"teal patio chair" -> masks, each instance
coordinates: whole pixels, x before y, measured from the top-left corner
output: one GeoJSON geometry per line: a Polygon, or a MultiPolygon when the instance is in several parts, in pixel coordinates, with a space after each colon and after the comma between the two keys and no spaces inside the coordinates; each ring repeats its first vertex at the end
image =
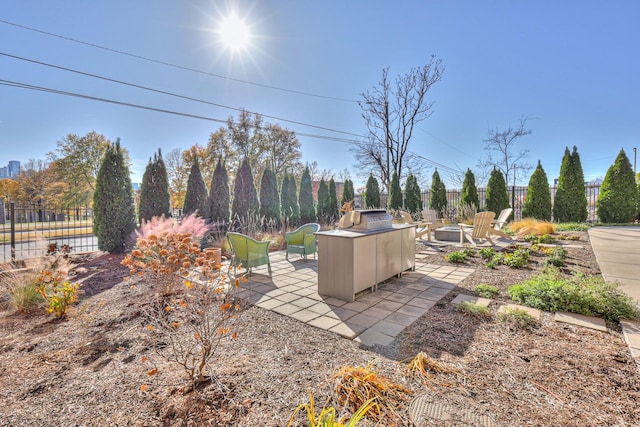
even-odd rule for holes
{"type": "Polygon", "coordinates": [[[247,269],[249,275],[251,275],[251,268],[267,264],[269,275],[272,272],[270,264],[269,253],[269,241],[259,241],[240,233],[232,232],[227,232],[227,238],[230,244],[233,254],[231,264],[234,268],[234,272],[237,272],[237,267],[241,266],[247,269]]]}
{"type": "Polygon", "coordinates": [[[302,255],[306,262],[308,255],[314,254],[314,258],[317,251],[317,246],[315,233],[319,231],[321,227],[316,223],[307,223],[292,231],[285,234],[287,246],[286,247],[286,259],[288,260],[289,253],[297,253],[302,255]]]}

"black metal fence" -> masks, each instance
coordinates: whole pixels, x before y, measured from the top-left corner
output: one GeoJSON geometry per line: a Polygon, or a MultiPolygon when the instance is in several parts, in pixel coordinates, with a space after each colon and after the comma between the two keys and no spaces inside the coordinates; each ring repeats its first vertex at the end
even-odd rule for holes
{"type": "Polygon", "coordinates": [[[93,210],[85,205],[72,208],[66,208],[47,206],[37,203],[22,203],[6,202],[0,198],[0,263],[7,263],[43,255],[47,253],[95,251],[98,247],[97,240],[92,232],[93,222],[93,210]]]}
{"type": "MultiPolygon", "coordinates": [[[[510,204],[514,211],[513,213],[515,221],[522,219],[522,209],[527,196],[528,186],[512,186],[508,188],[510,204]]],[[[585,192],[587,199],[587,211],[588,213],[587,222],[593,223],[598,222],[596,208],[596,204],[599,194],[601,184],[587,184],[585,187],[585,192]]],[[[461,197],[461,190],[457,189],[447,190],[447,197],[448,205],[454,207],[459,206],[461,197]]],[[[481,210],[486,206],[486,188],[478,188],[478,193],[481,210]]],[[[425,207],[429,206],[431,194],[430,190],[426,190],[422,192],[422,202],[425,207]]],[[[360,195],[356,195],[355,205],[358,209],[362,207],[362,200],[360,195]]],[[[551,198],[553,203],[558,186],[550,186],[551,198]]],[[[387,206],[387,194],[381,194],[381,206],[387,206]]]]}

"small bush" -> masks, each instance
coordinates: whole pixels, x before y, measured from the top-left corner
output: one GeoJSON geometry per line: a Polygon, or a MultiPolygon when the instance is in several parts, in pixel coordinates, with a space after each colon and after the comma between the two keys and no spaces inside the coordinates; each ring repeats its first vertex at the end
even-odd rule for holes
{"type": "Polygon", "coordinates": [[[592,316],[596,316],[612,321],[618,321],[622,318],[637,319],[639,314],[633,299],[623,293],[619,288],[619,284],[605,282],[603,278],[598,276],[587,276],[576,273],[571,276],[565,276],[556,268],[547,266],[537,275],[530,279],[510,287],[508,293],[512,299],[524,305],[546,311],[563,311],[592,316]]]}
{"type": "Polygon", "coordinates": [[[468,301],[464,301],[456,306],[456,309],[466,315],[479,319],[486,320],[491,318],[491,315],[487,307],[468,301]]]}
{"type": "Polygon", "coordinates": [[[478,295],[484,298],[492,298],[499,293],[499,292],[498,288],[492,285],[486,284],[480,284],[476,286],[475,291],[478,295]]]}
{"type": "Polygon", "coordinates": [[[449,254],[445,256],[445,260],[449,262],[456,263],[464,263],[467,258],[466,252],[462,251],[457,251],[449,254]]]}
{"type": "Polygon", "coordinates": [[[516,251],[510,254],[505,254],[504,259],[504,263],[511,268],[522,268],[527,267],[529,259],[530,254],[528,249],[517,249],[516,251]]]}
{"type": "Polygon", "coordinates": [[[550,265],[557,267],[563,267],[566,265],[565,260],[568,254],[566,250],[560,246],[555,246],[549,254],[549,258],[546,259],[545,264],[550,265]]]}
{"type": "Polygon", "coordinates": [[[482,259],[491,259],[496,253],[495,249],[492,247],[484,247],[479,250],[479,254],[482,259]]]}
{"type": "Polygon", "coordinates": [[[10,306],[17,311],[23,313],[30,313],[40,309],[43,302],[43,299],[37,288],[38,284],[37,279],[39,273],[35,270],[25,270],[21,271],[3,270],[0,273],[0,280],[2,292],[2,297],[6,299],[10,306]]]}
{"type": "Polygon", "coordinates": [[[52,269],[46,269],[38,274],[37,281],[37,291],[44,299],[47,307],[46,309],[48,313],[55,314],[58,319],[65,318],[68,309],[72,303],[76,302],[80,293],[80,284],[65,281],[66,272],[60,271],[55,271],[52,269]]]}
{"type": "Polygon", "coordinates": [[[574,223],[560,223],[556,225],[556,231],[562,232],[579,231],[588,231],[590,227],[590,225],[586,223],[578,223],[572,222],[574,223]]]}
{"type": "Polygon", "coordinates": [[[516,308],[507,308],[506,311],[502,312],[498,314],[498,320],[507,324],[514,328],[519,329],[531,329],[539,326],[539,322],[525,310],[516,308]]]}

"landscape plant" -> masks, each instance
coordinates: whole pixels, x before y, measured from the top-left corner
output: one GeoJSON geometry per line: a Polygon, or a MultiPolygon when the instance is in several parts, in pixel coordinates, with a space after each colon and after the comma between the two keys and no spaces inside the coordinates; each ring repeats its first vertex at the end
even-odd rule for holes
{"type": "Polygon", "coordinates": [[[392,176],[387,205],[388,210],[393,211],[397,211],[403,209],[403,197],[399,179],[398,175],[395,171],[392,176]]]}
{"type": "Polygon", "coordinates": [[[67,272],[57,269],[52,266],[40,272],[37,277],[37,284],[36,288],[39,294],[43,297],[46,307],[46,311],[50,314],[54,314],[56,318],[61,319],[65,317],[70,306],[77,301],[80,293],[80,284],[65,280],[67,272]]]}
{"type": "Polygon", "coordinates": [[[303,408],[305,411],[307,416],[306,425],[310,427],[355,427],[359,421],[363,418],[370,409],[376,405],[373,399],[370,399],[363,404],[344,424],[336,419],[336,409],[333,407],[328,407],[326,406],[321,409],[320,413],[316,415],[315,403],[312,392],[309,392],[309,403],[300,404],[289,419],[288,426],[292,426],[296,416],[303,408]]]}
{"type": "Polygon", "coordinates": [[[355,198],[355,193],[354,186],[352,180],[347,178],[344,183],[342,196],[340,202],[342,206],[346,203],[352,202],[355,198]]]}
{"type": "Polygon", "coordinates": [[[329,205],[330,203],[328,186],[325,180],[321,178],[318,189],[317,196],[317,216],[318,220],[322,223],[328,223],[329,213],[329,205]]]}
{"type": "MultiPolygon", "coordinates": [[[[464,178],[461,194],[460,205],[469,205],[474,206],[478,209],[480,207],[478,194],[476,185],[475,181],[475,177],[471,169],[467,169],[464,178]]],[[[499,211],[495,212],[498,213],[499,211]]]]}
{"type": "Polygon", "coordinates": [[[565,148],[565,152],[563,157],[556,192],[554,197],[553,212],[553,218],[554,222],[582,222],[586,221],[588,215],[587,210],[587,200],[585,191],[584,176],[577,147],[573,145],[573,152],[570,153],[568,147],[565,148]]]}
{"type": "Polygon", "coordinates": [[[230,214],[230,194],[228,176],[225,163],[224,165],[221,158],[219,158],[211,180],[209,196],[209,213],[211,221],[215,223],[221,223],[225,225],[229,222],[230,214]]]}
{"type": "Polygon", "coordinates": [[[404,206],[406,210],[412,214],[417,214],[421,212],[423,208],[421,192],[416,176],[412,174],[409,174],[406,180],[405,187],[405,197],[404,206]]]}
{"type": "Polygon", "coordinates": [[[465,315],[473,317],[480,320],[487,320],[491,319],[491,314],[488,309],[488,308],[483,305],[478,304],[470,301],[461,301],[456,307],[456,309],[465,315]]]}
{"type": "Polygon", "coordinates": [[[40,309],[43,302],[43,297],[38,291],[38,280],[39,271],[36,269],[29,269],[17,271],[14,269],[4,269],[0,268],[0,301],[5,300],[17,311],[23,313],[30,313],[40,309]]]}
{"type": "Polygon", "coordinates": [[[549,221],[551,220],[552,207],[550,190],[547,176],[542,166],[540,160],[537,166],[529,181],[526,200],[523,207],[522,214],[524,218],[528,217],[540,220],[549,221]]]}
{"type": "Polygon", "coordinates": [[[499,312],[497,317],[500,322],[507,324],[514,329],[524,329],[528,330],[539,326],[539,321],[535,318],[525,310],[518,308],[506,307],[503,311],[499,312]]]}
{"type": "Polygon", "coordinates": [[[608,169],[601,187],[597,203],[597,215],[602,223],[625,223],[632,222],[638,213],[638,201],[639,197],[634,175],[630,162],[623,149],[621,149],[613,165],[608,169]]]}
{"type": "Polygon", "coordinates": [[[432,176],[431,191],[431,195],[429,205],[429,207],[437,212],[441,218],[447,210],[447,199],[446,188],[444,182],[442,181],[436,168],[432,176]]]}
{"type": "Polygon", "coordinates": [[[298,203],[300,211],[300,222],[303,224],[316,222],[317,218],[316,215],[316,210],[314,202],[312,185],[310,173],[308,166],[307,165],[302,175],[300,183],[300,189],[298,197],[298,203]]]}
{"type": "Polygon", "coordinates": [[[270,167],[266,167],[261,180],[260,191],[260,214],[265,223],[265,229],[268,222],[275,222],[276,227],[280,227],[281,218],[280,205],[280,198],[277,185],[277,179],[275,174],[270,167]]]}
{"type": "Polygon", "coordinates": [[[234,188],[234,193],[231,212],[233,222],[237,224],[237,222],[258,216],[260,210],[258,197],[249,161],[245,158],[242,162],[240,167],[237,173],[234,188]]]}
{"type": "Polygon", "coordinates": [[[138,214],[140,224],[144,220],[148,221],[155,216],[163,216],[167,217],[171,216],[171,212],[169,186],[167,171],[160,149],[156,152],[153,159],[150,158],[142,178],[138,207],[138,214]]]}
{"type": "Polygon", "coordinates": [[[337,196],[336,189],[336,185],[335,181],[332,177],[329,182],[329,201],[328,214],[329,222],[332,223],[336,221],[339,217],[337,196]]]}
{"type": "Polygon", "coordinates": [[[499,293],[499,289],[495,286],[483,283],[484,284],[480,284],[475,287],[475,291],[480,297],[487,298],[492,298],[499,293]]]}
{"type": "Polygon", "coordinates": [[[189,174],[183,209],[183,214],[188,215],[196,213],[203,218],[209,218],[209,201],[208,194],[201,172],[198,159],[199,158],[195,157],[189,174]]]}
{"type": "Polygon", "coordinates": [[[550,312],[570,312],[590,316],[596,316],[612,321],[618,321],[623,318],[630,319],[637,319],[639,314],[633,299],[622,292],[619,283],[607,282],[600,276],[593,276],[575,273],[571,276],[563,275],[557,267],[546,266],[540,273],[529,279],[508,288],[509,296],[515,301],[527,306],[550,312]]]}
{"type": "Polygon", "coordinates": [[[115,144],[110,144],[107,148],[98,172],[93,200],[93,233],[98,241],[98,247],[101,251],[112,252],[124,252],[127,239],[136,227],[136,220],[132,186],[129,169],[126,164],[118,139],[115,144]]]}
{"type": "MultiPolygon", "coordinates": [[[[211,362],[221,341],[226,338],[235,338],[236,334],[232,329],[241,308],[233,295],[243,277],[232,278],[220,270],[220,266],[211,254],[202,251],[197,237],[208,229],[203,219],[192,215],[185,225],[163,218],[147,223],[147,228],[138,238],[134,249],[121,263],[130,269],[131,275],[141,276],[141,286],[158,286],[146,317],[146,328],[159,356],[179,366],[185,373],[192,387],[213,378],[211,362]]],[[[150,375],[157,373],[157,367],[149,371],[150,375]]]]}
{"type": "Polygon", "coordinates": [[[366,184],[366,188],[364,204],[365,208],[378,208],[381,206],[380,193],[380,189],[379,184],[376,178],[375,178],[371,172],[366,184]]]}
{"type": "Polygon", "coordinates": [[[298,200],[297,186],[294,175],[285,172],[281,189],[281,195],[282,213],[286,223],[286,228],[292,228],[297,226],[300,221],[300,213],[298,200]]]}
{"type": "Polygon", "coordinates": [[[508,208],[510,207],[506,183],[503,173],[494,166],[489,179],[486,190],[486,210],[494,212],[498,215],[504,209],[508,208]]]}
{"type": "Polygon", "coordinates": [[[521,220],[512,222],[507,226],[509,230],[513,231],[517,236],[522,237],[531,235],[540,236],[554,233],[556,229],[556,225],[547,221],[540,221],[534,218],[525,218],[521,220]]]}

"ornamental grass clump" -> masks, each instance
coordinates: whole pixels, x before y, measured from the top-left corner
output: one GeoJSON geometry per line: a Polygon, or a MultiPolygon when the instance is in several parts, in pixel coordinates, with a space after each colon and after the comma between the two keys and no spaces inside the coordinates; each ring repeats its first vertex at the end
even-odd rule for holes
{"type": "MultiPolygon", "coordinates": [[[[221,270],[215,259],[202,251],[195,233],[179,226],[167,225],[168,218],[155,220],[156,228],[161,231],[159,235],[152,230],[145,230],[145,237],[141,234],[132,253],[127,255],[122,263],[130,269],[131,274],[141,276],[143,283],[159,287],[147,311],[146,327],[154,348],[159,356],[177,365],[184,371],[192,387],[213,377],[211,362],[221,341],[226,338],[235,339],[236,333],[232,330],[242,308],[235,297],[235,291],[243,277],[231,278],[221,270]]],[[[202,230],[204,219],[192,218],[186,225],[195,230],[202,230]]],[[[159,371],[155,368],[149,371],[151,376],[159,371]]]]}
{"type": "Polygon", "coordinates": [[[365,416],[368,411],[376,405],[373,399],[370,399],[363,404],[360,408],[343,423],[340,421],[336,420],[337,415],[335,407],[326,406],[321,409],[320,413],[316,415],[315,401],[311,392],[309,402],[298,406],[290,418],[288,424],[289,427],[293,426],[296,415],[303,409],[305,410],[307,417],[305,425],[312,427],[355,427],[360,420],[365,416]]]}
{"type": "Polygon", "coordinates": [[[334,374],[336,397],[339,404],[347,408],[351,413],[355,413],[358,409],[364,406],[371,400],[375,403],[367,413],[367,417],[379,422],[383,422],[387,425],[391,425],[395,421],[399,422],[403,421],[398,409],[405,405],[408,396],[412,391],[377,374],[370,365],[364,367],[358,366],[345,366],[341,368],[334,374]]]}
{"type": "Polygon", "coordinates": [[[555,224],[547,221],[543,221],[532,218],[525,218],[521,220],[512,222],[508,225],[508,229],[514,232],[520,238],[531,235],[542,236],[546,234],[551,234],[555,232],[555,224]]]}
{"type": "Polygon", "coordinates": [[[434,389],[433,385],[449,387],[451,384],[440,382],[436,380],[434,374],[460,374],[459,370],[445,366],[445,365],[430,357],[425,352],[420,352],[409,361],[406,367],[407,372],[413,377],[420,379],[422,383],[426,384],[429,388],[434,389]]]}

